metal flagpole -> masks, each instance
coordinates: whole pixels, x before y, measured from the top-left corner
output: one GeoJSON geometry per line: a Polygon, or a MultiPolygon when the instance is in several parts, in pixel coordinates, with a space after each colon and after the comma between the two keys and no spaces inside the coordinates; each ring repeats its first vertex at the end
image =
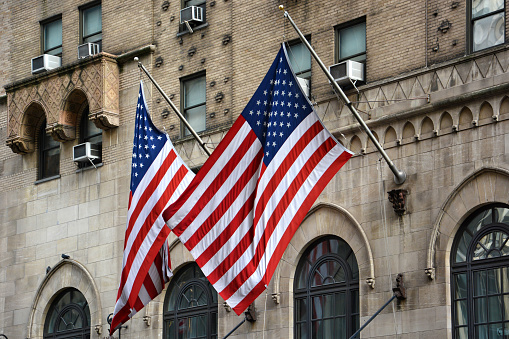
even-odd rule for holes
{"type": "MultiPolygon", "coordinates": [[[[294,22],[287,11],[284,11],[284,15],[289,21],[296,31],[304,45],[306,46],[321,68],[333,86],[335,90],[340,96],[349,109],[371,140],[377,149],[381,154],[387,163],[394,175],[394,182],[399,185],[404,183],[406,179],[406,172],[397,169],[382,147],[376,139],[351,102],[336,82],[328,70],[294,22]]],[[[284,10],[284,6],[280,4],[279,9],[284,10]]]]}
{"type": "Polygon", "coordinates": [[[207,155],[210,156],[211,154],[209,150],[205,146],[205,144],[178,109],[169,98],[161,88],[148,71],[142,64],[136,56],[133,60],[138,61],[138,66],[142,69],[158,90],[162,95],[166,101],[171,107],[193,136],[197,141],[207,155]]]}

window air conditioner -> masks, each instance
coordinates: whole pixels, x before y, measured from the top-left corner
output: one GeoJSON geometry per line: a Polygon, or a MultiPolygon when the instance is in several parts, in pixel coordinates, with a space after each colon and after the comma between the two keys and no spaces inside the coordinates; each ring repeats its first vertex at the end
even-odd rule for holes
{"type": "Polygon", "coordinates": [[[203,22],[203,9],[202,7],[194,6],[190,6],[186,8],[185,8],[180,11],[180,23],[183,24],[187,21],[188,22],[203,22]]]}
{"type": "Polygon", "coordinates": [[[333,65],[329,67],[329,71],[335,80],[339,85],[343,85],[350,84],[350,81],[364,81],[364,66],[362,63],[350,60],[346,60],[346,61],[333,65]]]}
{"type": "Polygon", "coordinates": [[[79,45],[78,48],[78,59],[80,59],[88,57],[99,53],[99,45],[94,43],[84,43],[86,44],[79,45]]]}
{"type": "Polygon", "coordinates": [[[100,159],[100,152],[96,145],[89,142],[85,142],[85,143],[80,144],[73,147],[73,161],[76,162],[87,162],[92,161],[98,159],[100,159]]]}
{"type": "Polygon", "coordinates": [[[309,79],[307,79],[301,78],[297,76],[298,77],[296,77],[303,92],[307,97],[309,97],[310,91],[310,83],[309,79]]]}
{"type": "Polygon", "coordinates": [[[61,59],[60,57],[47,54],[44,54],[37,57],[31,59],[31,70],[32,74],[40,73],[42,72],[51,70],[57,68],[61,66],[61,59]]]}

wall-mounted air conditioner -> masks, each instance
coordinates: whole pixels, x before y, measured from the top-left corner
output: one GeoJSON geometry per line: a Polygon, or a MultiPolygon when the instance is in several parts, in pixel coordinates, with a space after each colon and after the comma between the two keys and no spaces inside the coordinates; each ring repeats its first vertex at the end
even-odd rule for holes
{"type": "Polygon", "coordinates": [[[84,43],[86,44],[79,45],[78,48],[78,59],[80,59],[88,57],[99,53],[99,45],[94,43],[84,43]]]}
{"type": "Polygon", "coordinates": [[[329,71],[335,80],[339,85],[344,85],[349,84],[353,81],[364,81],[364,66],[362,63],[350,60],[346,60],[346,61],[333,65],[329,67],[329,71]]]}
{"type": "Polygon", "coordinates": [[[298,77],[296,77],[303,92],[307,97],[309,97],[310,91],[310,83],[309,79],[307,79],[301,78],[297,76],[298,77]]]}
{"type": "Polygon", "coordinates": [[[85,142],[85,143],[80,144],[73,147],[73,161],[76,162],[89,162],[98,159],[100,159],[100,151],[96,145],[89,142],[85,142]]]}
{"type": "Polygon", "coordinates": [[[183,24],[186,22],[203,22],[203,8],[196,6],[190,6],[185,8],[180,11],[180,23],[183,24]]]}
{"type": "Polygon", "coordinates": [[[61,66],[61,59],[60,57],[47,54],[44,54],[37,57],[31,59],[31,70],[32,74],[40,73],[42,72],[51,70],[57,68],[61,66]]]}

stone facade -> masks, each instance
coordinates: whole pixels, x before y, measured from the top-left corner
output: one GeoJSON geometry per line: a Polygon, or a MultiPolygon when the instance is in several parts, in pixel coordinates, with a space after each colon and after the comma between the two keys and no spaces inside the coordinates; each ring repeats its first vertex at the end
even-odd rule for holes
{"type": "MultiPolygon", "coordinates": [[[[206,23],[190,34],[179,30],[180,1],[102,1],[103,54],[78,61],[80,9],[88,0],[32,1],[0,1],[0,73],[0,179],[0,332],[11,338],[43,338],[44,321],[51,303],[60,290],[70,286],[80,291],[91,305],[91,338],[107,338],[107,315],[113,312],[120,275],[129,190],[134,115],[140,77],[144,82],[154,125],[169,132],[176,149],[190,167],[200,167],[207,158],[193,138],[181,136],[181,123],[133,60],[136,55],[179,108],[182,104],[181,80],[202,71],[206,77],[206,130],[199,134],[211,150],[220,141],[256,89],[282,43],[298,37],[277,6],[283,4],[327,66],[336,63],[335,27],[364,16],[366,21],[366,83],[346,93],[399,169],[405,170],[408,179],[401,185],[395,185],[392,174],[344,104],[338,101],[316,63],[312,63],[311,90],[316,112],[339,141],[356,153],[327,186],[292,239],[266,291],[255,302],[258,321],[242,325],[230,338],[294,338],[294,307],[293,290],[296,267],[303,253],[315,239],[332,234],[345,240],[354,251],[360,270],[360,319],[361,325],[391,297],[396,274],[403,273],[408,297],[385,309],[362,333],[362,338],[452,338],[450,254],[457,229],[473,210],[490,203],[509,203],[509,51],[507,43],[475,53],[467,53],[466,2],[439,2],[369,1],[347,2],[285,0],[261,2],[224,0],[206,1],[206,23]],[[62,15],[63,42],[62,67],[38,76],[30,74],[30,59],[40,54],[40,22],[56,15],[62,15]],[[91,119],[102,130],[102,167],[78,169],[72,160],[72,148],[79,143],[79,123],[84,103],[90,105],[91,119]],[[47,133],[60,143],[60,177],[40,183],[37,176],[38,160],[37,130],[44,117],[48,122],[47,133]],[[406,190],[405,210],[399,216],[393,209],[386,192],[406,190]],[[63,252],[71,258],[61,259],[63,252]]],[[[122,334],[130,338],[161,338],[163,331],[164,292],[134,317],[122,334]]],[[[170,235],[172,266],[176,272],[194,259],[174,235],[170,235]]],[[[218,298],[218,333],[221,338],[243,319],[228,310],[218,298]]]]}

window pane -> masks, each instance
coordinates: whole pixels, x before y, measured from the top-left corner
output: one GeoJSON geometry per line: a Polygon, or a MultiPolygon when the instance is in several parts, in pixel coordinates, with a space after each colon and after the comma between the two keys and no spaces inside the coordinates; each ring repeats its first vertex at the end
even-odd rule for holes
{"type": "Polygon", "coordinates": [[[323,337],[321,338],[334,338],[335,331],[334,330],[334,319],[323,320],[323,337]]]}
{"type": "Polygon", "coordinates": [[[496,221],[495,222],[503,223],[505,224],[509,224],[509,209],[505,208],[498,207],[497,209],[496,207],[498,217],[496,221]]]}
{"type": "MultiPolygon", "coordinates": [[[[336,301],[335,299],[336,304],[336,308],[335,315],[345,315],[347,306],[346,303],[346,297],[344,292],[342,293],[336,293],[335,298],[336,296],[336,301]]],[[[352,310],[353,313],[358,313],[354,311],[356,310],[352,310]]],[[[353,295],[353,298],[355,298],[355,295],[353,295]]]]}
{"type": "Polygon", "coordinates": [[[307,307],[307,303],[306,299],[297,299],[296,302],[296,321],[299,321],[306,320],[307,307]]]}
{"type": "Polygon", "coordinates": [[[312,319],[322,319],[323,317],[323,300],[321,296],[317,296],[319,297],[314,297],[310,300],[312,300],[312,315],[311,313],[312,319]]]}
{"type": "Polygon", "coordinates": [[[467,323],[467,302],[466,300],[456,301],[456,325],[466,325],[467,323]]]}
{"type": "Polygon", "coordinates": [[[456,254],[456,262],[462,262],[466,261],[466,255],[468,247],[469,244],[472,238],[470,234],[466,231],[465,231],[458,244],[458,246],[456,254]]]}
{"type": "Polygon", "coordinates": [[[165,333],[166,333],[165,339],[175,339],[175,330],[174,321],[172,320],[170,320],[166,322],[166,329],[165,333]]]}
{"type": "Polygon", "coordinates": [[[454,285],[455,291],[455,299],[459,299],[466,298],[467,296],[467,286],[466,273],[461,273],[463,274],[459,274],[455,275],[455,287],[454,285]]]}
{"type": "Polygon", "coordinates": [[[311,338],[316,339],[320,339],[324,338],[323,334],[323,330],[322,321],[313,321],[312,324],[312,333],[311,338]]]}
{"type": "Polygon", "coordinates": [[[307,328],[306,323],[301,323],[296,325],[296,338],[299,339],[306,339],[308,338],[307,333],[307,328]]]}
{"type": "MultiPolygon", "coordinates": [[[[481,339],[488,339],[488,326],[484,325],[480,326],[476,326],[475,329],[476,334],[476,338],[481,339]]],[[[466,336],[463,338],[467,338],[466,336]]]]}
{"type": "Polygon", "coordinates": [[[503,270],[502,276],[503,282],[502,281],[503,287],[503,292],[505,293],[509,293],[509,269],[506,267],[505,267],[501,269],[503,270]]]}
{"type": "Polygon", "coordinates": [[[502,300],[501,296],[491,296],[493,297],[488,297],[488,319],[490,322],[503,320],[502,313],[502,300]]]}
{"type": "Polygon", "coordinates": [[[311,55],[308,49],[302,42],[298,44],[292,45],[288,47],[288,55],[290,63],[295,74],[299,74],[307,71],[311,69],[311,55]]]}
{"type": "Polygon", "coordinates": [[[184,82],[184,95],[185,103],[184,101],[185,108],[204,103],[206,100],[206,88],[205,77],[200,77],[195,79],[189,80],[184,82]]]}
{"type": "Polygon", "coordinates": [[[475,272],[474,273],[474,287],[475,285],[474,292],[474,296],[481,296],[486,295],[486,271],[477,271],[475,272]]]}
{"type": "Polygon", "coordinates": [[[347,336],[346,319],[345,317],[335,318],[335,324],[336,328],[335,329],[336,335],[334,336],[328,337],[331,338],[337,338],[339,339],[348,338],[347,336]]]}
{"type": "Polygon", "coordinates": [[[503,323],[498,323],[494,324],[490,324],[489,327],[489,338],[507,338],[507,336],[501,336],[504,334],[503,329],[503,323]]]}
{"type": "Polygon", "coordinates": [[[43,160],[44,162],[42,166],[43,166],[43,177],[48,177],[55,176],[59,174],[60,148],[55,148],[44,152],[43,160]]]}
{"type": "Polygon", "coordinates": [[[324,318],[331,317],[335,316],[334,311],[334,302],[332,293],[327,295],[324,295],[322,301],[323,299],[323,314],[324,318]]]}
{"type": "Polygon", "coordinates": [[[504,1],[502,0],[473,0],[472,3],[472,18],[473,18],[484,15],[497,10],[503,9],[504,5],[504,1]]]}
{"type": "MultiPolygon", "coordinates": [[[[59,19],[44,25],[44,50],[45,52],[58,46],[62,46],[62,23],[61,19],[59,19]]],[[[57,54],[61,53],[61,48],[60,47],[59,52],[54,54],[57,54]]]]}
{"type": "Polygon", "coordinates": [[[493,46],[504,43],[504,27],[505,23],[504,14],[503,12],[474,21],[473,26],[473,50],[477,51],[493,46]]]}
{"type": "Polygon", "coordinates": [[[501,270],[499,267],[498,269],[494,269],[490,270],[487,271],[487,283],[488,281],[487,288],[487,293],[490,294],[499,294],[502,292],[501,289],[501,270]]]}
{"type": "Polygon", "coordinates": [[[487,319],[487,309],[486,298],[478,298],[474,300],[474,306],[475,322],[478,323],[486,323],[487,319]]]}
{"type": "Polygon", "coordinates": [[[85,37],[102,31],[101,7],[101,5],[99,5],[83,10],[83,36],[85,37]]]}
{"type": "Polygon", "coordinates": [[[342,29],[339,32],[339,54],[340,59],[348,58],[350,56],[357,54],[362,53],[366,51],[366,27],[364,22],[353,26],[342,29]]]}
{"type": "MultiPolygon", "coordinates": [[[[205,104],[200,106],[196,107],[185,111],[185,116],[190,125],[191,125],[196,132],[202,131],[206,129],[206,108],[205,104]]],[[[189,135],[190,133],[186,127],[185,131],[185,135],[189,135]]]]}

